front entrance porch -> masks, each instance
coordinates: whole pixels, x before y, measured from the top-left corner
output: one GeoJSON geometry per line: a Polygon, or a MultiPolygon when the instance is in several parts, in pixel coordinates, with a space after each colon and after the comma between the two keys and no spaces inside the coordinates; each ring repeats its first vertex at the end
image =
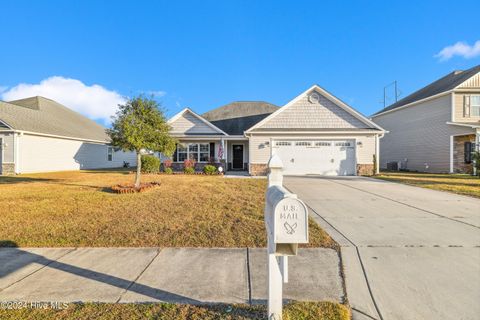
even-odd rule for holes
{"type": "Polygon", "coordinates": [[[472,154],[475,150],[475,144],[476,134],[468,134],[470,135],[453,136],[453,173],[464,173],[471,174],[473,171],[473,167],[472,154]]]}
{"type": "Polygon", "coordinates": [[[225,142],[226,156],[227,171],[248,171],[248,140],[229,140],[225,142]]]}
{"type": "Polygon", "coordinates": [[[195,161],[195,171],[202,171],[205,165],[212,164],[218,167],[222,166],[224,171],[237,172],[248,172],[248,160],[249,156],[248,147],[248,140],[239,138],[233,139],[212,138],[208,139],[197,139],[190,138],[186,139],[180,139],[175,152],[172,157],[173,162],[172,167],[174,171],[182,171],[184,168],[184,161],[188,159],[195,161]]]}

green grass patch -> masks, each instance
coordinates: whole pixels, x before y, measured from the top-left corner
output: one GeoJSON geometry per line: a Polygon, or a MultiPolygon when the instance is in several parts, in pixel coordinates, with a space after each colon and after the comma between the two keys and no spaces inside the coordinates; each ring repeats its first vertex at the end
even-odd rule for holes
{"type": "Polygon", "coordinates": [[[480,198],[480,178],[474,176],[463,174],[436,174],[407,172],[381,172],[380,175],[375,176],[375,178],[390,181],[402,183],[406,184],[435,190],[446,191],[469,196],[480,198]]]}
{"type": "MultiPolygon", "coordinates": [[[[100,304],[88,303],[86,304],[70,304],[64,310],[46,309],[36,309],[26,308],[14,310],[0,310],[0,318],[6,320],[14,320],[18,319],[33,320],[55,319],[68,320],[90,319],[103,320],[125,319],[132,320],[136,319],[183,320],[218,320],[223,319],[227,320],[260,319],[266,319],[266,306],[228,305],[196,306],[164,303],[146,304],[100,304]]],[[[350,312],[348,307],[337,303],[327,302],[291,302],[284,306],[283,319],[288,320],[345,320],[350,319],[350,312]]]]}

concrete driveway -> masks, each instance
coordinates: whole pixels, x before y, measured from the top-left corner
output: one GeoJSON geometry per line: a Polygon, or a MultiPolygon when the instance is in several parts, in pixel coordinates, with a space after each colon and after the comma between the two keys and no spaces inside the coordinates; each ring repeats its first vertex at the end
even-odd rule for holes
{"type": "Polygon", "coordinates": [[[309,176],[305,177],[286,177],[284,183],[289,190],[295,193],[310,207],[311,215],[341,246],[348,298],[356,319],[480,319],[480,200],[463,196],[362,177],[342,177],[328,178],[309,176]]]}

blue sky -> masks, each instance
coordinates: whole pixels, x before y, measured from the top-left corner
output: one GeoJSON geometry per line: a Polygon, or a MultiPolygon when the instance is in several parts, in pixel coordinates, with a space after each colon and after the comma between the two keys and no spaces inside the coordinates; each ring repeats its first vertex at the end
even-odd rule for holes
{"type": "Polygon", "coordinates": [[[235,100],[263,100],[282,106],[315,82],[368,116],[382,107],[383,87],[396,79],[403,96],[455,69],[464,69],[480,64],[480,56],[473,47],[456,50],[462,54],[443,60],[435,56],[443,49],[460,41],[470,46],[480,39],[479,19],[480,1],[397,1],[205,1],[4,1],[0,3],[0,37],[3,43],[0,53],[0,89],[3,99],[31,92],[15,86],[20,84],[37,85],[54,76],[78,80],[81,90],[73,84],[62,92],[70,97],[63,99],[55,83],[46,91],[81,112],[104,123],[112,107],[105,106],[109,111],[95,110],[103,108],[101,101],[116,101],[97,98],[89,86],[96,84],[121,96],[131,96],[143,92],[154,92],[171,115],[187,106],[200,113],[235,100]],[[83,97],[76,97],[67,90],[84,92],[83,97]],[[90,98],[96,101],[83,109],[90,98]]]}

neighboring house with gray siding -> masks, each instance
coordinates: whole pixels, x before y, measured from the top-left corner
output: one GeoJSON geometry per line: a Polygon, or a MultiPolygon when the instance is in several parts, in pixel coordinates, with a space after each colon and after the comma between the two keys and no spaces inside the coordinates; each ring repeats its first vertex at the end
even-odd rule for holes
{"type": "Polygon", "coordinates": [[[399,168],[416,171],[431,172],[469,173],[473,170],[471,152],[478,148],[480,141],[480,65],[467,70],[452,72],[373,115],[372,120],[388,131],[381,141],[380,150],[380,168],[387,168],[387,163],[397,163],[399,168]]]}
{"type": "Polygon", "coordinates": [[[181,171],[185,159],[194,158],[197,162],[197,171],[210,162],[223,166],[228,171],[245,171],[252,175],[265,175],[267,171],[267,164],[272,154],[278,154],[284,163],[284,174],[291,175],[317,174],[324,175],[372,175],[378,167],[379,153],[379,139],[385,134],[383,129],[319,86],[314,85],[282,107],[261,101],[252,101],[234,102],[200,115],[187,107],[169,120],[172,134],[178,139],[177,149],[173,156],[173,168],[181,171]]]}
{"type": "Polygon", "coordinates": [[[19,100],[7,102],[0,101],[0,175],[68,170],[109,168],[122,167],[124,162],[129,162],[132,167],[136,165],[135,153],[116,151],[109,145],[109,140],[104,127],[89,119],[52,100],[41,97],[32,97],[19,100]]]}

